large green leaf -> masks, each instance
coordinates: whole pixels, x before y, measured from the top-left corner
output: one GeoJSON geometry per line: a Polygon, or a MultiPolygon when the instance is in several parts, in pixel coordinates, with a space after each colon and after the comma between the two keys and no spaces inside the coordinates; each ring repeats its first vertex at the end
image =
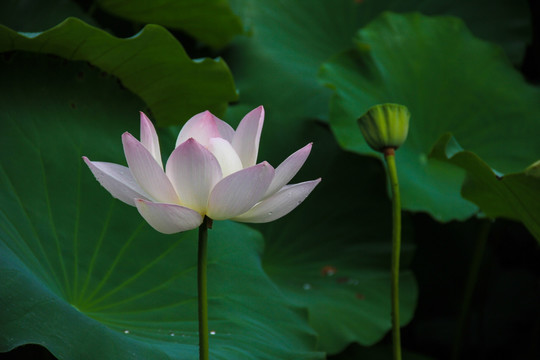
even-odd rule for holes
{"type": "MultiPolygon", "coordinates": [[[[281,140],[271,141],[272,147],[271,155],[277,160],[288,153],[287,143],[304,141],[303,133],[306,121],[315,118],[327,120],[328,116],[328,104],[331,93],[317,81],[317,73],[321,64],[336,53],[350,48],[352,39],[359,28],[364,26],[385,10],[400,12],[417,10],[427,14],[451,14],[464,18],[475,34],[503,45],[514,62],[519,63],[530,36],[530,17],[526,0],[481,1],[453,0],[392,0],[364,1],[342,0],[232,0],[233,9],[240,15],[244,23],[249,27],[251,36],[247,38],[239,38],[225,57],[232,68],[240,94],[240,102],[252,108],[261,104],[265,105],[268,119],[264,137],[281,140]],[[280,130],[287,126],[286,133],[280,130]],[[489,8],[489,16],[485,15],[489,8]]],[[[233,113],[231,119],[238,117],[239,113],[233,113]]]]}
{"type": "Polygon", "coordinates": [[[213,47],[218,48],[224,46],[236,35],[242,33],[242,25],[239,18],[231,10],[227,0],[156,0],[152,1],[142,0],[100,0],[97,4],[104,10],[120,17],[139,22],[158,24],[170,28],[184,30],[192,36],[213,47]]]}
{"type": "Polygon", "coordinates": [[[477,155],[469,151],[464,151],[452,135],[446,134],[440,138],[431,153],[433,157],[460,167],[468,173],[462,188],[463,197],[477,204],[486,215],[493,218],[502,217],[520,221],[526,226],[536,239],[540,242],[540,177],[537,172],[537,167],[531,167],[526,171],[499,176],[477,155]]]}
{"type": "MultiPolygon", "coordinates": [[[[288,298],[292,299],[300,306],[308,307],[310,324],[320,336],[319,349],[336,354],[352,342],[371,345],[380,340],[391,328],[390,313],[391,208],[385,192],[385,171],[377,160],[342,152],[327,129],[316,128],[308,133],[314,141],[313,151],[299,178],[306,179],[322,176],[322,182],[302,205],[286,217],[275,222],[261,226],[267,242],[263,260],[265,270],[284,292],[288,298]]],[[[414,276],[407,268],[413,249],[409,243],[403,246],[401,280],[401,320],[403,325],[411,320],[416,305],[417,289],[414,276]]]]}
{"type": "MultiPolygon", "coordinates": [[[[363,347],[355,345],[349,347],[342,353],[333,357],[329,358],[329,360],[355,360],[359,359],[366,360],[387,360],[391,357],[392,351],[392,345],[378,343],[377,345],[368,347],[363,347]]],[[[402,347],[402,356],[403,360],[433,360],[434,358],[422,355],[418,353],[409,351],[402,347]]]]}
{"type": "Polygon", "coordinates": [[[20,50],[52,54],[71,60],[83,60],[119,78],[124,86],[139,96],[150,107],[153,116],[160,125],[170,125],[185,121],[194,114],[205,110],[209,110],[221,115],[226,109],[228,102],[236,99],[236,94],[231,73],[223,60],[217,59],[190,60],[180,43],[165,29],[157,25],[148,25],[136,36],[126,39],[117,38],[76,18],[69,18],[59,25],[41,33],[18,33],[0,24],[0,52],[20,50]]]}
{"type": "MultiPolygon", "coordinates": [[[[48,57],[17,53],[7,60],[1,58],[0,139],[0,205],[0,351],[6,351],[21,344],[36,343],[44,346],[61,359],[197,359],[196,231],[168,236],[155,232],[140,217],[135,209],[115,200],[98,184],[82,161],[81,156],[86,155],[95,160],[124,162],[120,137],[123,130],[138,134],[137,110],[142,104],[111,77],[105,77],[97,70],[86,65],[48,57]]],[[[264,272],[261,264],[262,236],[246,226],[229,222],[216,222],[209,234],[209,270],[210,345],[212,359],[321,359],[323,354],[311,351],[315,346],[313,330],[307,325],[305,310],[291,306],[264,272]]]]}
{"type": "Polygon", "coordinates": [[[477,210],[475,206],[460,197],[459,192],[465,174],[461,169],[427,156],[436,140],[447,131],[453,132],[463,146],[477,153],[492,166],[502,172],[519,171],[536,159],[540,146],[536,135],[540,130],[540,91],[526,83],[497,47],[473,37],[460,20],[447,17],[430,18],[419,14],[398,15],[387,13],[359,31],[355,49],[339,55],[322,66],[321,79],[335,90],[331,105],[331,126],[341,145],[346,149],[362,154],[373,154],[362,137],[355,121],[372,106],[379,103],[392,102],[404,104],[410,109],[412,115],[408,140],[397,152],[399,177],[402,189],[404,207],[409,210],[430,212],[438,220],[465,219],[477,210]]]}

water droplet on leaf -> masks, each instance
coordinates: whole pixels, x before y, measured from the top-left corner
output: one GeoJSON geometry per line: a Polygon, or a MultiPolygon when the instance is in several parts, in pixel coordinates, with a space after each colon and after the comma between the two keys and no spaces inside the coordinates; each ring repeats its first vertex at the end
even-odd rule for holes
{"type": "Polygon", "coordinates": [[[216,332],[212,330],[211,332],[210,330],[210,335],[215,335],[216,333],[216,332]]]}
{"type": "Polygon", "coordinates": [[[124,329],[124,334],[129,334],[130,332],[130,331],[126,329],[125,331],[124,329]]]}
{"type": "Polygon", "coordinates": [[[305,283],[303,286],[304,291],[305,290],[309,290],[311,289],[311,285],[309,283],[305,283]]]}

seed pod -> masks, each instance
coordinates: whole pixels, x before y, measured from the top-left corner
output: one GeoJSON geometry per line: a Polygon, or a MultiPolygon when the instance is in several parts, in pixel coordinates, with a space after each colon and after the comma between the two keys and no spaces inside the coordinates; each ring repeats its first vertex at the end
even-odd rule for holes
{"type": "Polygon", "coordinates": [[[406,106],[388,103],[376,105],[370,108],[363,116],[358,119],[359,126],[366,141],[371,148],[382,153],[387,148],[397,149],[403,144],[407,137],[409,124],[410,113],[406,106]]]}

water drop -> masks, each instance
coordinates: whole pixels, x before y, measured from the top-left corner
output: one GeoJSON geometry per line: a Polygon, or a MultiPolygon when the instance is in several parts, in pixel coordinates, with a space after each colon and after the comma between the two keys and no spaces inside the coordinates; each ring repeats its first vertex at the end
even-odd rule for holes
{"type": "Polygon", "coordinates": [[[268,212],[268,214],[270,217],[273,213],[274,212],[268,212]]]}
{"type": "Polygon", "coordinates": [[[175,334],[174,332],[170,332],[169,334],[172,338],[173,336],[174,338],[175,334]]]}
{"type": "Polygon", "coordinates": [[[124,329],[124,334],[129,334],[130,332],[130,331],[126,329],[125,331],[124,329]]]}
{"type": "Polygon", "coordinates": [[[303,289],[306,290],[310,290],[311,288],[311,284],[307,283],[306,282],[303,286],[303,289]]]}
{"type": "Polygon", "coordinates": [[[216,333],[216,332],[212,330],[211,332],[210,330],[210,335],[215,335],[216,333]]]}

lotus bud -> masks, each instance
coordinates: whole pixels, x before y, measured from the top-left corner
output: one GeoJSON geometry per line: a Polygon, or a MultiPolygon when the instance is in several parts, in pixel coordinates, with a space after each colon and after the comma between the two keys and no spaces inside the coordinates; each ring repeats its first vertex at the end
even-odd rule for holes
{"type": "Polygon", "coordinates": [[[366,141],[371,148],[382,153],[386,149],[397,149],[403,144],[407,137],[409,124],[410,113],[406,106],[388,103],[376,105],[370,108],[364,115],[359,118],[358,123],[366,141]]]}

